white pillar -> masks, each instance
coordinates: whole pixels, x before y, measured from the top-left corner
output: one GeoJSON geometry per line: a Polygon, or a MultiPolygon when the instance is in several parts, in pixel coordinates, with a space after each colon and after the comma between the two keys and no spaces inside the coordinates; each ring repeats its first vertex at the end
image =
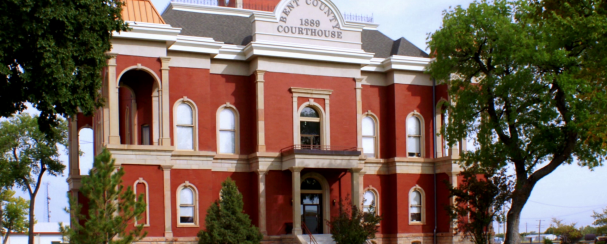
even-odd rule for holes
{"type": "Polygon", "coordinates": [[[356,82],[356,97],[357,119],[357,147],[359,151],[362,151],[362,118],[363,114],[362,109],[362,84],[363,78],[355,78],[356,82]]]}
{"type": "Polygon", "coordinates": [[[117,67],[116,58],[117,54],[109,54],[110,58],[108,61],[108,90],[109,112],[110,112],[109,117],[110,121],[109,128],[109,137],[108,144],[118,145],[120,144],[119,125],[119,94],[117,76],[116,65],[117,67]]]}
{"type": "Polygon", "coordinates": [[[360,174],[361,168],[353,168],[350,170],[351,174],[351,194],[352,194],[351,198],[352,203],[360,208],[361,206],[360,182],[360,174]]]}
{"type": "Polygon", "coordinates": [[[160,115],[161,117],[160,121],[162,133],[161,134],[161,145],[166,146],[171,146],[171,141],[169,121],[169,67],[170,57],[161,57],[162,69],[162,85],[161,90],[162,88],[161,97],[161,111],[160,115]]]}
{"type": "Polygon", "coordinates": [[[171,190],[170,186],[171,186],[170,180],[171,182],[170,171],[173,165],[162,165],[164,182],[164,201],[165,223],[165,237],[173,237],[172,229],[172,225],[171,204],[171,190]]]}
{"type": "Polygon", "coordinates": [[[257,152],[266,152],[265,135],[265,129],[264,102],[265,98],[264,87],[265,80],[264,77],[265,71],[257,70],[256,73],[256,102],[257,134],[257,152]]]}
{"type": "Polygon", "coordinates": [[[258,193],[259,200],[258,213],[258,222],[259,220],[258,226],[260,231],[263,235],[267,235],[267,231],[266,204],[266,176],[268,172],[269,171],[258,170],[260,171],[257,171],[259,183],[258,181],[258,193]]]}
{"type": "Polygon", "coordinates": [[[290,169],[292,173],[292,198],[293,204],[292,202],[293,212],[293,226],[292,235],[302,235],[301,220],[301,185],[300,174],[303,167],[292,167],[290,169]]]}

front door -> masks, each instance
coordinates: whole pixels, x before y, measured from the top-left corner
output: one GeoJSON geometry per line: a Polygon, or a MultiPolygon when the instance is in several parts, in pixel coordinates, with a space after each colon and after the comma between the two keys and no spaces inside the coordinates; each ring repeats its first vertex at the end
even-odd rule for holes
{"type": "MultiPolygon", "coordinates": [[[[301,198],[302,202],[301,204],[302,222],[308,229],[312,234],[323,234],[323,226],[322,219],[323,221],[322,212],[322,205],[321,207],[322,199],[322,194],[301,194],[301,198]]],[[[309,234],[304,229],[303,233],[309,234]]]]}

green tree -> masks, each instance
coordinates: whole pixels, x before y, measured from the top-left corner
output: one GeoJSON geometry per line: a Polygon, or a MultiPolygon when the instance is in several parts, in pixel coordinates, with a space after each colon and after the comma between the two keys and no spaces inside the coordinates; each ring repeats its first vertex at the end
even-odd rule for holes
{"type": "Polygon", "coordinates": [[[599,234],[604,235],[602,234],[607,234],[607,208],[605,208],[602,213],[600,212],[593,211],[593,215],[592,216],[594,219],[593,225],[597,227],[595,229],[597,233],[594,234],[599,234]]]}
{"type": "Polygon", "coordinates": [[[513,184],[511,177],[506,174],[506,169],[499,170],[495,168],[483,168],[474,163],[471,167],[466,168],[459,174],[464,177],[462,183],[455,187],[448,182],[450,196],[455,198],[455,204],[445,206],[451,218],[457,220],[457,232],[462,233],[464,237],[468,237],[476,244],[485,244],[490,243],[492,238],[491,231],[491,225],[499,216],[502,211],[505,204],[510,201],[513,184]]]}
{"type": "Polygon", "coordinates": [[[63,174],[65,167],[59,158],[59,145],[67,146],[67,123],[61,119],[57,119],[58,125],[50,129],[51,133],[46,134],[39,129],[37,116],[33,117],[27,113],[23,113],[0,123],[0,161],[4,161],[10,169],[10,174],[16,185],[20,187],[29,194],[29,243],[33,244],[34,240],[33,232],[35,200],[45,174],[56,176],[63,174]]]}
{"type": "Polygon", "coordinates": [[[24,110],[26,101],[30,103],[40,112],[39,126],[46,133],[52,133],[52,128],[61,123],[58,115],[69,117],[81,111],[86,115],[91,115],[102,103],[99,93],[102,82],[102,68],[107,65],[107,52],[111,50],[110,38],[113,31],[125,31],[127,27],[122,20],[121,13],[122,0],[2,0],[0,4],[0,40],[0,78],[0,105],[0,116],[6,117],[24,110]]]}
{"type": "Polygon", "coordinates": [[[241,243],[248,244],[259,243],[263,237],[256,226],[251,225],[251,221],[248,215],[243,212],[243,208],[244,204],[242,199],[242,195],[239,191],[235,183],[231,178],[227,178],[222,184],[221,193],[221,198],[213,203],[207,210],[205,221],[206,230],[202,230],[198,233],[199,243],[204,244],[237,244],[241,243]]]}
{"type": "Polygon", "coordinates": [[[379,227],[378,225],[383,218],[377,214],[375,208],[370,208],[368,213],[361,211],[358,206],[354,205],[350,208],[343,207],[340,202],[340,214],[330,222],[332,238],[337,243],[363,244],[369,239],[374,239],[379,227]]]}
{"type": "Polygon", "coordinates": [[[507,231],[505,243],[510,244],[519,243],[520,214],[536,184],[561,165],[574,163],[591,168],[601,164],[607,154],[607,71],[604,67],[607,62],[607,10],[603,0],[512,0],[480,1],[472,3],[466,10],[459,6],[444,12],[442,27],[431,35],[428,43],[435,60],[429,65],[428,73],[442,84],[448,85],[451,103],[446,104],[450,116],[445,135],[451,145],[468,137],[474,139],[480,149],[461,154],[465,165],[471,162],[482,162],[483,166],[502,167],[511,167],[516,178],[511,207],[507,215],[507,231]]]}
{"type": "Polygon", "coordinates": [[[588,226],[584,226],[580,227],[580,231],[584,237],[585,236],[588,234],[597,234],[597,229],[594,227],[587,225],[588,226]]]}
{"type": "Polygon", "coordinates": [[[574,226],[577,224],[573,223],[568,225],[563,223],[563,221],[555,218],[552,219],[554,220],[552,220],[556,227],[554,227],[554,234],[560,236],[559,239],[560,239],[562,244],[569,244],[576,243],[583,238],[583,236],[581,232],[574,226]]]}
{"type": "Polygon", "coordinates": [[[0,199],[6,199],[7,203],[2,211],[0,215],[3,227],[0,231],[2,234],[4,239],[3,244],[7,244],[10,232],[27,232],[29,224],[28,223],[28,217],[29,201],[28,201],[21,197],[14,197],[15,192],[11,190],[6,190],[0,193],[0,199]]]}
{"type": "Polygon", "coordinates": [[[83,177],[80,192],[88,201],[88,212],[82,213],[82,207],[73,196],[69,194],[70,202],[71,228],[60,225],[61,233],[73,244],[126,244],[138,241],[146,236],[148,232],[143,232],[143,223],[132,228],[135,219],[141,216],[146,211],[146,205],[143,193],[136,197],[130,186],[125,188],[122,183],[123,168],[116,170],[115,161],[108,150],[104,149],[99,155],[95,157],[93,168],[89,172],[88,177],[83,177]]]}

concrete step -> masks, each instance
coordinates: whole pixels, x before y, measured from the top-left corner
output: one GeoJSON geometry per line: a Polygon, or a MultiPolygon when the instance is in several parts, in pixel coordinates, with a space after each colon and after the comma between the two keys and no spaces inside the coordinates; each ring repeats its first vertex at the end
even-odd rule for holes
{"type": "MultiPolygon", "coordinates": [[[[332,239],[332,235],[330,234],[314,234],[313,236],[315,240],[316,240],[318,244],[335,244],[334,240],[332,239]]],[[[309,235],[301,235],[300,234],[299,239],[305,242],[306,244],[311,243],[309,235]]]]}

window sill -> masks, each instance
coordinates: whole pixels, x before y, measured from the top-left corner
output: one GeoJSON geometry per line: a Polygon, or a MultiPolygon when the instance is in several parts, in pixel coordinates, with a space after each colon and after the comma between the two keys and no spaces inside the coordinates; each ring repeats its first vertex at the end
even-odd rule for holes
{"type": "Polygon", "coordinates": [[[177,224],[177,227],[182,227],[186,228],[199,227],[199,225],[197,224],[177,224]]]}
{"type": "Polygon", "coordinates": [[[410,220],[409,225],[425,225],[425,223],[423,222],[415,222],[411,221],[410,220]]]}

